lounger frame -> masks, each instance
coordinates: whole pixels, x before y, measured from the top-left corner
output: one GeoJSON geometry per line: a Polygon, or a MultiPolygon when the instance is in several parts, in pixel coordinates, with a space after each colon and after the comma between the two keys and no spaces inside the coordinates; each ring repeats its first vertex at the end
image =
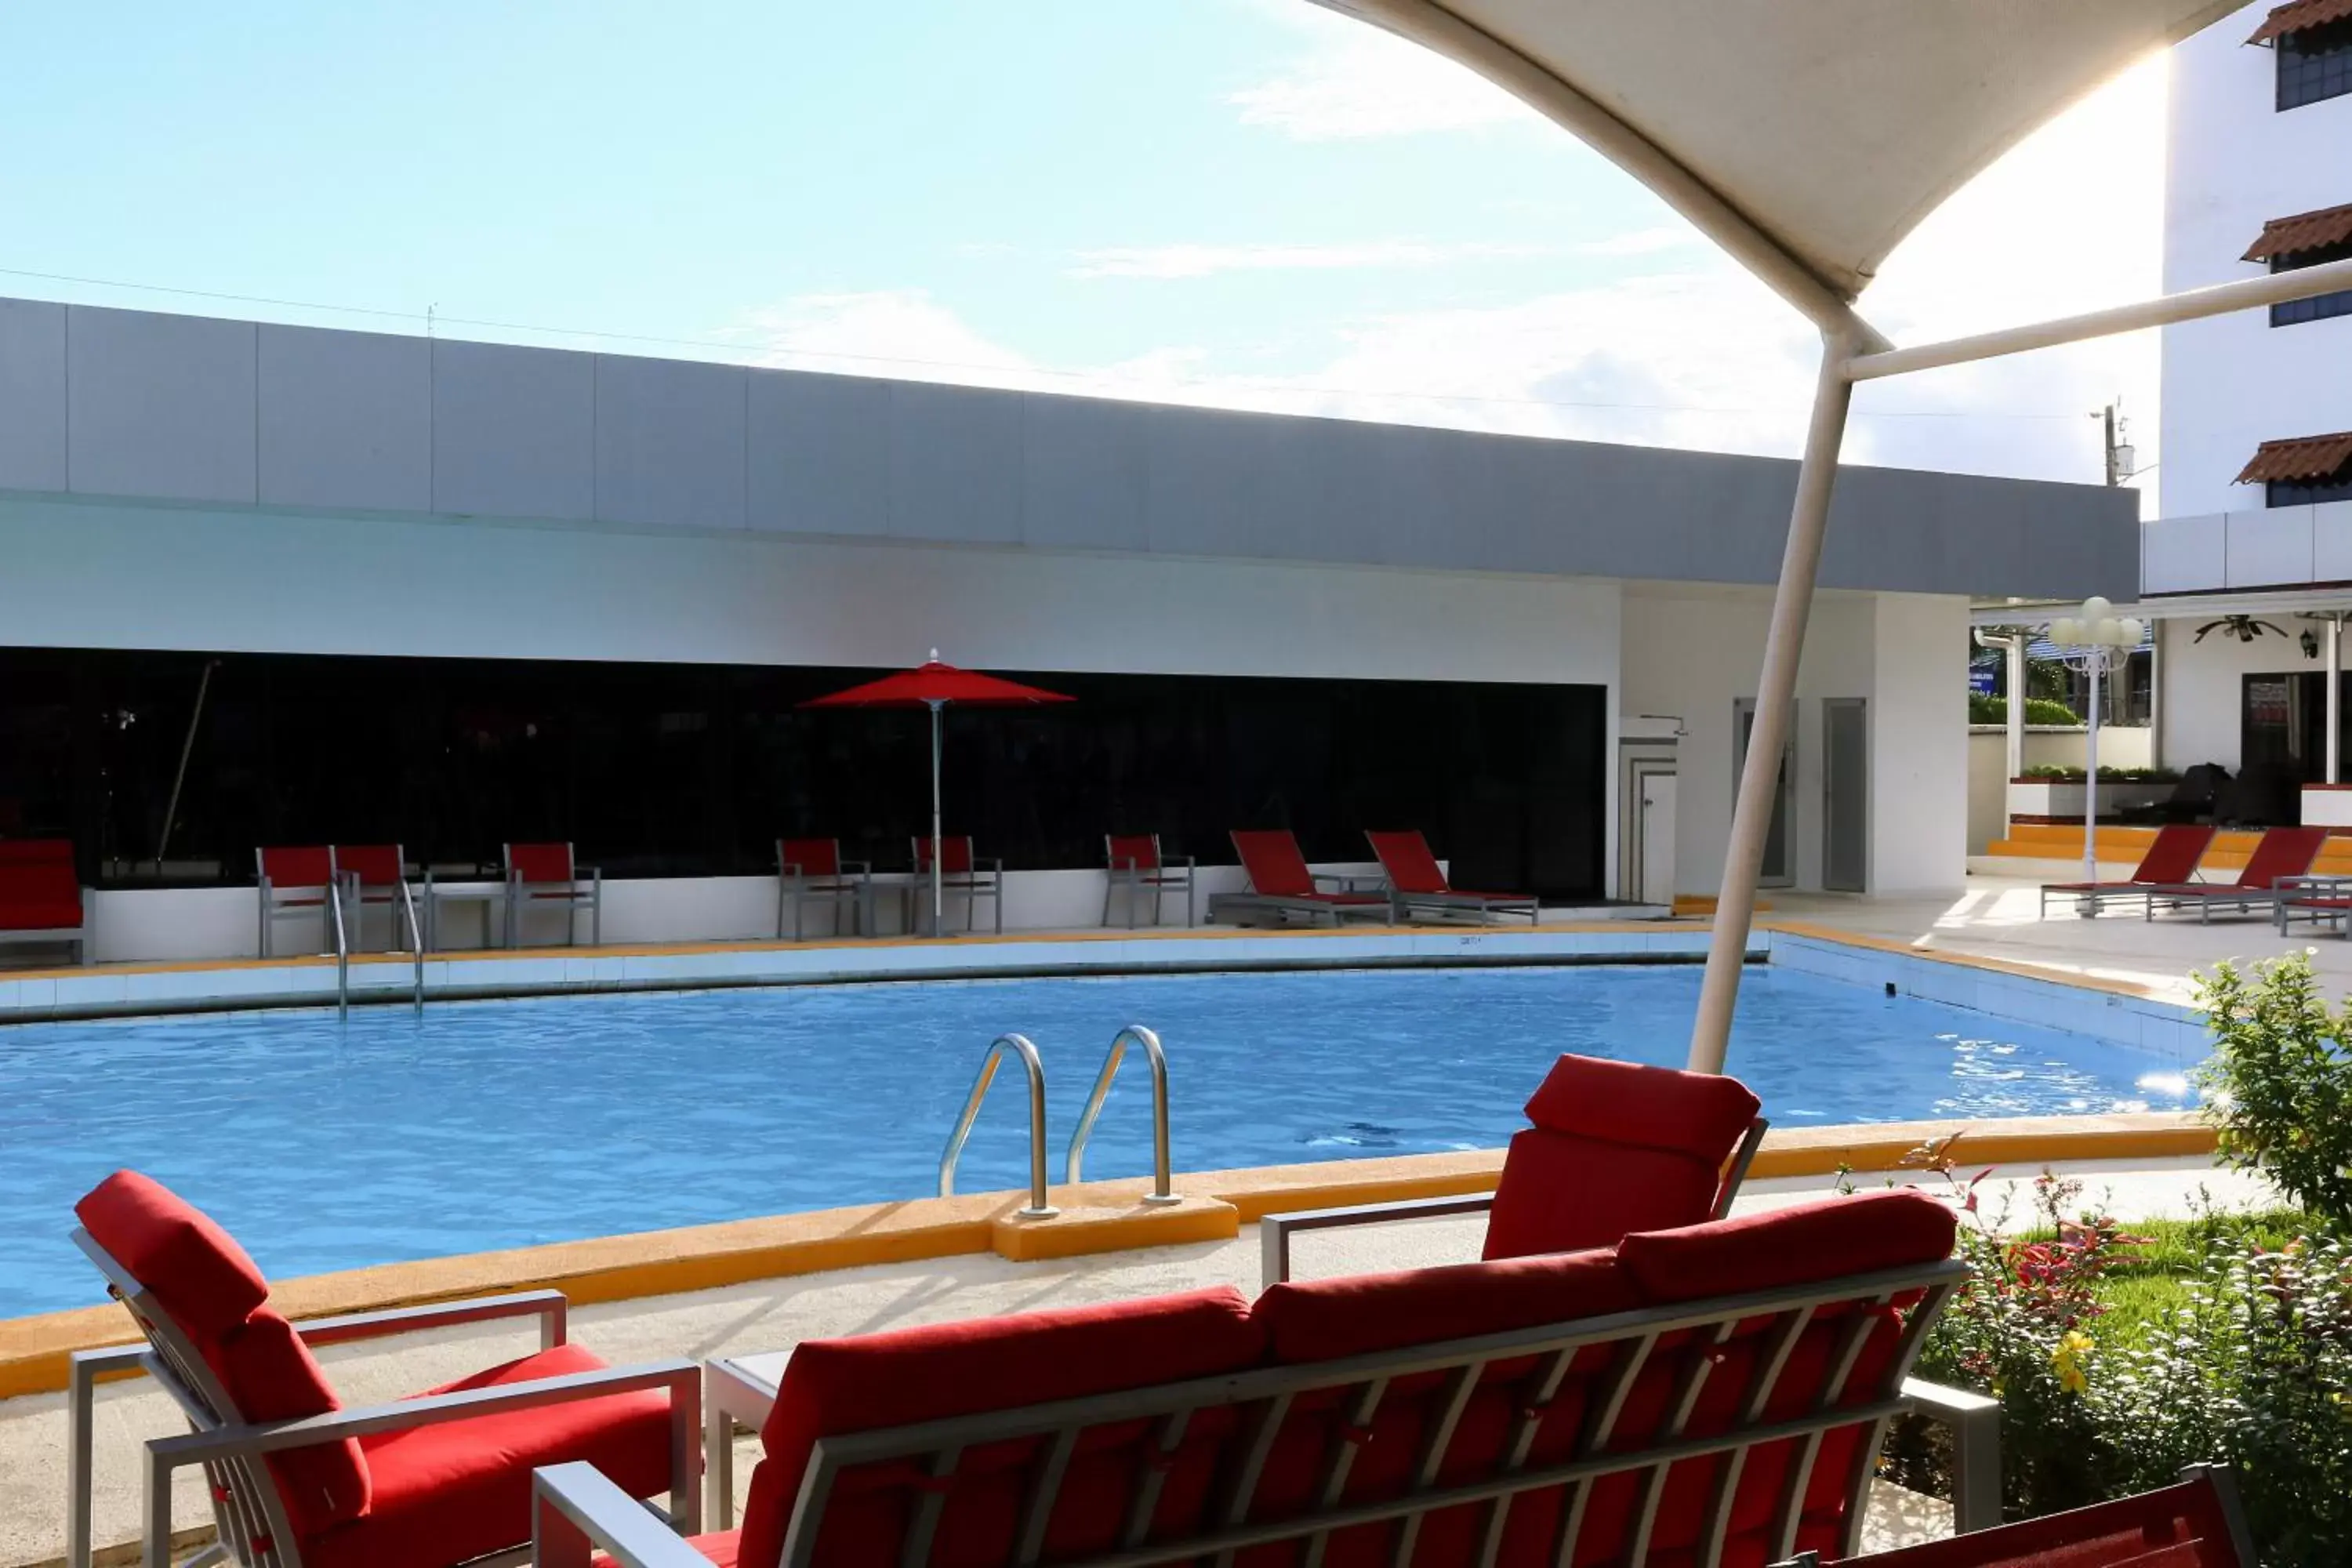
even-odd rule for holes
{"type": "MultiPolygon", "coordinates": [[[[1251,890],[1213,894],[1209,902],[1209,918],[1212,924],[1223,920],[1239,926],[1258,923],[1243,917],[1253,914],[1271,914],[1275,924],[1286,923],[1290,917],[1300,917],[1308,925],[1337,928],[1351,917],[1392,924],[1395,911],[1391,901],[1380,895],[1365,895],[1362,902],[1347,900],[1262,894],[1251,890]]],[[[1337,879],[1317,874],[1317,880],[1337,879]]]]}
{"type": "MultiPolygon", "coordinates": [[[[1265,1214],[1259,1218],[1262,1286],[1290,1279],[1292,1238],[1300,1232],[1486,1213],[1492,1209],[1496,1194],[1489,1192],[1401,1200],[1311,1210],[1265,1214]]],[[[1769,1118],[1754,1118],[1725,1169],[1721,1188],[1708,1219],[1726,1218],[1769,1128],[1769,1118]]]]}
{"type": "MultiPolygon", "coordinates": [[[[109,1292],[128,1309],[146,1338],[143,1344],[72,1352],[68,1367],[68,1540],[64,1568],[91,1568],[95,1384],[103,1379],[145,1373],[177,1404],[192,1428],[188,1434],[148,1440],[142,1459],[142,1568],[172,1568],[172,1478],[182,1468],[203,1468],[219,1542],[191,1558],[184,1568],[226,1560],[251,1568],[301,1568],[300,1546],[265,1455],[327,1442],[647,1389],[667,1390],[670,1419],[670,1515],[678,1530],[691,1534],[700,1523],[700,1367],[691,1360],[671,1359],[350,1408],[303,1419],[248,1424],[226,1417],[235,1405],[205,1360],[155,1300],[87,1230],[77,1227],[72,1238],[107,1279],[109,1292]]],[[[568,1302],[559,1290],[541,1290],[310,1320],[291,1325],[307,1345],[316,1347],[505,1319],[536,1317],[543,1351],[567,1342],[568,1302]]],[[[480,1565],[527,1562],[529,1552],[520,1549],[474,1560],[480,1565]]],[[[649,1520],[648,1505],[629,1498],[629,1507],[649,1520]]]]}
{"type": "Polygon", "coordinates": [[[1532,925],[1541,924],[1540,900],[1527,895],[1491,895],[1451,889],[1436,892],[1406,892],[1391,888],[1391,919],[1401,923],[1417,912],[1439,919],[1468,913],[1483,924],[1490,914],[1528,918],[1532,925]]]}
{"type": "Polygon", "coordinates": [[[92,889],[84,887],[80,890],[81,923],[75,927],[0,930],[0,945],[19,944],[63,944],[72,946],[77,964],[88,967],[94,960],[94,899],[92,889]]]}
{"type": "MultiPolygon", "coordinates": [[[[1673,1464],[1716,1458],[1696,1568],[1718,1568],[1738,1477],[1749,1450],[1770,1442],[1796,1445],[1770,1524],[1777,1558],[1790,1554],[1823,1436],[1841,1427],[1864,1428],[1844,1476],[1843,1552],[1858,1547],[1866,1499],[1887,1425],[1898,1416],[1922,1412],[1956,1425],[1959,1527],[1978,1529],[1999,1520],[1998,1405],[1909,1378],[1927,1330],[1969,1269],[1953,1259],[1834,1280],[1433,1344],[1322,1363],[1285,1366],[817,1440],[794,1503],[781,1563],[741,1568],[809,1568],[834,1486],[848,1468],[908,1460],[941,1483],[919,1502],[899,1562],[929,1563],[950,1481],[967,1450],[1015,1438],[1046,1438],[1020,1515],[1020,1562],[1037,1562],[1071,1453],[1087,1430],[1120,1421],[1153,1424],[1129,1496],[1121,1546],[1061,1564],[1067,1568],[1143,1568],[1149,1564],[1218,1561],[1252,1546],[1304,1542],[1315,1562],[1336,1529],[1391,1523],[1396,1561],[1409,1561],[1419,1523],[1434,1510],[1468,1505],[1483,1509],[1484,1562],[1494,1562],[1512,1500],[1523,1492],[1568,1488],[1565,1530],[1579,1531],[1594,1480],[1632,1472],[1644,1479],[1623,1561],[1643,1561],[1673,1464]],[[1817,1312],[1858,1300],[1885,1305],[1918,1296],[1882,1377],[1840,1408],[1874,1316],[1845,1313],[1825,1377],[1802,1415],[1768,1423],[1762,1414],[1797,1342],[1817,1312]],[[1147,1540],[1160,1490],[1157,1455],[1173,1451],[1196,1415],[1231,1406],[1244,1421],[1220,1496],[1198,1531],[1147,1540]],[[1381,1500],[1347,1501],[1345,1484],[1358,1448],[1392,1384],[1433,1374],[1444,1380],[1445,1405],[1430,1426],[1410,1486],[1381,1500]],[[1292,1405],[1315,1394],[1337,1395],[1342,1411],[1321,1458],[1320,1500],[1278,1520],[1252,1518],[1256,1489],[1292,1405]],[[1513,1437],[1497,1458],[1463,1475],[1446,1468],[1459,1417],[1493,1363],[1529,1362],[1513,1437]],[[1718,1435],[1687,1437],[1683,1431],[1723,1344],[1745,1321],[1768,1319],[1737,1423],[1718,1435]],[[1528,1460],[1546,1409],[1580,1351],[1607,1346],[1610,1353],[1571,1458],[1531,1468],[1528,1460]],[[1654,1360],[1674,1368],[1675,1400],[1663,1436],[1612,1449],[1615,1424],[1638,1377],[1654,1360]]],[[[694,1547],[647,1522],[642,1510],[588,1465],[562,1465],[537,1472],[536,1561],[545,1568],[587,1568],[592,1548],[605,1550],[617,1568],[708,1568],[694,1547]]]]}

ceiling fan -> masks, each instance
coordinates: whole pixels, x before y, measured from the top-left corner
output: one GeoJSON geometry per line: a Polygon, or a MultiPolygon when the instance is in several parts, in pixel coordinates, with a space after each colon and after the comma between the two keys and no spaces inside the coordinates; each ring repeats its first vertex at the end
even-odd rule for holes
{"type": "Polygon", "coordinates": [[[2219,630],[2241,642],[2250,643],[2267,631],[2284,637],[2287,635],[2274,624],[2245,615],[2232,615],[2207,623],[2197,629],[2192,642],[2202,642],[2209,633],[2219,630]]]}

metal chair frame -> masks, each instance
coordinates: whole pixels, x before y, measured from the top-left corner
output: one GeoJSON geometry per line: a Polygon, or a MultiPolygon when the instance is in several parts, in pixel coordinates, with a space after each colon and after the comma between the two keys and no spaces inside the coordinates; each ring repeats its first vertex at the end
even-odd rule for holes
{"type": "MultiPolygon", "coordinates": [[[[994,933],[1003,934],[1003,858],[979,857],[969,835],[943,837],[941,843],[943,859],[945,846],[960,841],[975,849],[970,857],[968,872],[942,871],[939,885],[941,894],[962,894],[966,901],[967,932],[976,931],[976,905],[981,899],[992,900],[994,933]]],[[[929,852],[932,842],[927,835],[911,837],[913,876],[908,885],[909,931],[918,929],[922,919],[922,908],[931,889],[929,852]]]]}
{"type": "Polygon", "coordinates": [[[332,847],[328,846],[257,846],[257,885],[259,916],[258,956],[265,959],[275,956],[273,936],[275,922],[290,918],[305,918],[313,910],[328,915],[328,906],[341,891],[340,879],[336,876],[332,847]],[[268,876],[267,857],[271,847],[286,848],[309,847],[323,848],[328,858],[329,880],[322,884],[301,883],[280,886],[268,876]]]}
{"type": "Polygon", "coordinates": [[[513,863],[514,844],[502,845],[506,889],[507,944],[510,949],[520,945],[520,920],[524,910],[535,905],[563,904],[567,913],[567,945],[578,946],[577,916],[584,905],[591,918],[590,946],[601,945],[602,868],[580,866],[569,844],[566,847],[572,875],[569,881],[525,881],[513,863]]]}
{"type": "Polygon", "coordinates": [[[1194,857],[1187,856],[1172,865],[1162,850],[1158,834],[1130,836],[1106,835],[1108,871],[1101,924],[1110,926],[1113,896],[1123,889],[1128,898],[1128,930],[1137,929],[1137,906],[1147,889],[1150,892],[1151,925],[1161,925],[1164,896],[1169,890],[1181,889],[1185,896],[1186,928],[1196,925],[1195,881],[1197,868],[1194,857]],[[1116,852],[1116,839],[1120,837],[1148,837],[1151,845],[1151,863],[1144,866],[1134,857],[1122,857],[1116,852]]]}
{"type": "Polygon", "coordinates": [[[791,910],[792,941],[803,941],[804,904],[827,903],[834,905],[836,934],[840,934],[845,921],[849,934],[865,934],[871,931],[872,873],[870,861],[843,859],[835,839],[835,872],[815,874],[785,858],[787,840],[778,839],[779,884],[776,934],[779,941],[784,940],[786,908],[791,910]]]}
{"type": "MultiPolygon", "coordinates": [[[[817,1440],[806,1466],[779,1564],[746,1563],[743,1568],[809,1568],[834,1488],[851,1468],[901,1460],[928,1476],[903,1542],[902,1565],[930,1562],[948,1492],[966,1453],[1015,1439],[1040,1439],[1020,1516],[1018,1562],[1038,1562],[1070,1458],[1087,1432],[1118,1423],[1146,1423],[1118,1547],[1082,1558],[1056,1559],[1066,1568],[1119,1568],[1216,1560],[1258,1545],[1301,1542],[1316,1562],[1338,1529],[1388,1524],[1396,1562],[1410,1561],[1422,1520],[1443,1509],[1483,1509],[1483,1563],[1494,1562],[1514,1500],[1531,1491],[1566,1489],[1558,1559],[1571,1561],[1595,1481],[1633,1474],[1643,1480],[1622,1562],[1643,1562],[1673,1465],[1713,1459],[1714,1477],[1698,1533],[1697,1568],[1718,1568],[1739,1478],[1749,1452],[1769,1443],[1795,1446],[1769,1525],[1776,1557],[1791,1553],[1824,1436],[1844,1427],[1863,1430],[1843,1478],[1843,1552],[1858,1547],[1866,1497],[1888,1423],[1923,1408],[1997,1437],[1998,1405],[1909,1379],[1927,1328],[1969,1270],[1951,1259],[1841,1279],[1304,1365],[1289,1365],[817,1440]],[[1763,1415],[1800,1337],[1823,1310],[1862,1301],[1882,1308],[1918,1297],[1882,1377],[1842,1405],[1876,1314],[1844,1312],[1825,1379],[1800,1415],[1768,1422],[1763,1415]],[[1411,1483],[1391,1497],[1349,1501],[1347,1475],[1391,1387],[1440,1377],[1444,1402],[1428,1425],[1411,1483]],[[1197,1530],[1152,1538],[1165,1464],[1198,1415],[1229,1407],[1244,1418],[1216,1503],[1197,1530]],[[1323,1397],[1337,1404],[1315,1501],[1279,1519],[1252,1517],[1259,1483],[1293,1406],[1323,1397]],[[1527,1363],[1511,1441],[1472,1471],[1447,1463],[1462,1415],[1491,1366],[1527,1363]],[[1694,1437],[1685,1430],[1723,1344],[1757,1319],[1759,1352],[1728,1430],[1694,1437]],[[1528,1462],[1541,1422],[1581,1351],[1607,1348],[1571,1458],[1536,1468],[1528,1462]],[[1675,1397],[1659,1433],[1627,1442],[1614,1429],[1637,1380],[1654,1362],[1672,1367],[1675,1397]]],[[[592,1547],[604,1550],[616,1568],[708,1568],[692,1545],[645,1525],[641,1511],[590,1465],[565,1465],[538,1471],[534,1561],[546,1568],[586,1568],[592,1547]]],[[[712,1405],[736,1419],[765,1419],[756,1402],[713,1391],[712,1405]]],[[[713,1447],[711,1487],[719,1493],[729,1432],[713,1447]]],[[[1963,1489],[1962,1529],[1983,1521],[1963,1489]]],[[[714,1525],[726,1529],[732,1509],[719,1505],[714,1525]]],[[[1981,1460],[1981,1443],[1962,1442],[1969,1458],[1981,1460]]]]}
{"type": "MultiPolygon", "coordinates": [[[[72,1352],[68,1369],[68,1542],[64,1568],[91,1568],[95,1384],[103,1379],[144,1372],[163,1388],[189,1421],[189,1434],[148,1440],[144,1458],[141,1568],[172,1568],[172,1476],[191,1465],[203,1468],[219,1539],[187,1561],[186,1568],[228,1560],[248,1568],[301,1568],[300,1546],[266,1456],[287,1449],[646,1389],[666,1389],[670,1398],[670,1509],[666,1516],[681,1534],[700,1529],[700,1367],[690,1360],[674,1359],[362,1406],[297,1420],[247,1423],[238,1413],[216,1374],[153,1296],[84,1229],[72,1236],[140,1326],[145,1344],[72,1352]]],[[[538,1317],[542,1351],[566,1343],[569,1303],[559,1290],[536,1291],[312,1320],[292,1325],[306,1344],[316,1347],[510,1318],[538,1317]]],[[[523,1562],[529,1554],[520,1548],[476,1560],[480,1564],[523,1562]]],[[[630,1499],[631,1507],[651,1520],[650,1505],[630,1499]]]]}

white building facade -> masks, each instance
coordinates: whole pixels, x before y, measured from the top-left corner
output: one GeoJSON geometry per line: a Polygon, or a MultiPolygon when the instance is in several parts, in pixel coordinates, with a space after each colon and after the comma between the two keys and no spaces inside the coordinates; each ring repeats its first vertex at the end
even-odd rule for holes
{"type": "MultiPolygon", "coordinates": [[[[920,716],[802,713],[803,700],[929,653],[1074,693],[1068,708],[950,716],[946,826],[1007,861],[1007,929],[1086,925],[1101,918],[1104,833],[1152,832],[1202,864],[1202,892],[1239,884],[1225,830],[1288,825],[1318,863],[1360,863],[1365,827],[1422,827],[1464,884],[1506,882],[1561,905],[1715,893],[1795,475],[1791,463],[0,300],[0,836],[69,837],[98,894],[100,958],[236,956],[257,946],[253,849],[265,843],[402,843],[416,870],[478,873],[506,842],[565,839],[606,871],[605,942],[772,936],[779,837],[826,837],[890,869],[928,819],[920,716]]],[[[1965,872],[1967,616],[1973,595],[2129,594],[2131,498],[2099,488],[1854,468],[1841,479],[1769,874],[1780,884],[1883,891],[1957,889],[1965,872]]]]}

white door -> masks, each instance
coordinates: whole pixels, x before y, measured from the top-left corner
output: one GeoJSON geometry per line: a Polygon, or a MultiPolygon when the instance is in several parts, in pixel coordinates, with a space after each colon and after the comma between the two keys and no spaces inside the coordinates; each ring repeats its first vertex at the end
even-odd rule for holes
{"type": "Polygon", "coordinates": [[[1675,889],[1675,816],[1677,780],[1675,773],[1648,773],[1640,779],[1640,902],[1672,908],[1675,889]]]}

